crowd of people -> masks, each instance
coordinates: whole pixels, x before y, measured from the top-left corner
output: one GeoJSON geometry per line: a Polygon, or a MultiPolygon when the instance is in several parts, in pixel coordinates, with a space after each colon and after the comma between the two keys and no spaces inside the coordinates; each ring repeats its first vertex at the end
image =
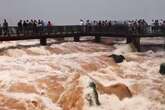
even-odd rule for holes
{"type": "MultiPolygon", "coordinates": [[[[100,21],[92,20],[87,20],[85,21],[81,19],[80,22],[81,28],[81,32],[100,32],[105,31],[103,32],[108,32],[113,30],[117,32],[122,30],[126,32],[128,29],[128,32],[135,33],[142,33],[149,32],[156,33],[162,31],[160,32],[165,32],[165,20],[152,20],[152,22],[153,23],[149,24],[143,19],[137,20],[117,21],[107,20],[98,20],[100,21]]],[[[47,29],[46,31],[52,30],[51,29],[52,25],[52,22],[51,21],[45,22],[44,21],[39,19],[40,20],[36,20],[30,19],[32,20],[20,20],[18,21],[16,30],[18,35],[23,34],[29,34],[40,33],[44,32],[44,27],[48,28],[47,29]]],[[[6,19],[5,18],[1,26],[1,23],[0,26],[0,35],[9,35],[9,27],[8,23],[6,19]]]]}
{"type": "Polygon", "coordinates": [[[165,31],[165,20],[161,19],[162,20],[152,20],[152,27],[151,25],[152,29],[152,32],[160,32],[158,31],[163,30],[164,33],[165,31]]]}
{"type": "MultiPolygon", "coordinates": [[[[44,21],[39,19],[40,20],[34,20],[30,19],[32,20],[19,20],[17,24],[17,30],[16,30],[18,35],[21,34],[28,34],[35,33],[39,33],[43,32],[43,27],[48,27],[48,28],[52,26],[52,25],[51,21],[45,22],[44,21]]],[[[0,25],[0,35],[9,35],[9,27],[8,23],[6,19],[5,18],[1,26],[1,23],[0,25]]]]}
{"type": "Polygon", "coordinates": [[[164,30],[165,32],[165,20],[152,20],[152,23],[151,24],[147,23],[144,19],[135,20],[119,21],[106,20],[102,20],[96,21],[97,20],[92,21],[88,20],[84,21],[85,20],[80,19],[80,25],[85,26],[87,31],[98,30],[96,29],[100,30],[103,29],[101,30],[107,31],[107,29],[111,30],[112,28],[110,27],[114,26],[118,26],[119,30],[121,26],[122,29],[123,27],[128,28],[128,31],[134,33],[141,33],[150,32],[154,33],[159,32],[164,30]]]}
{"type": "Polygon", "coordinates": [[[44,21],[39,19],[40,20],[34,20],[30,19],[32,20],[20,20],[17,24],[17,28],[18,26],[17,30],[17,34],[24,33],[24,34],[35,33],[39,33],[43,32],[44,27],[51,27],[52,25],[51,21],[45,22],[44,21]]]}

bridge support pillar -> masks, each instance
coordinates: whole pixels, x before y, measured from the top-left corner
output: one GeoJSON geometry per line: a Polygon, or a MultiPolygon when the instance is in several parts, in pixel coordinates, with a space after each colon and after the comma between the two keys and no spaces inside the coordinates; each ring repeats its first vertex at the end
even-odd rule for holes
{"type": "Polygon", "coordinates": [[[133,43],[133,44],[139,53],[141,50],[140,46],[141,48],[140,43],[140,37],[136,36],[130,36],[128,37],[127,38],[127,44],[132,43],[133,43]]]}
{"type": "Polygon", "coordinates": [[[127,44],[132,42],[132,39],[130,35],[128,38],[127,36],[127,41],[126,42],[127,44]]]}
{"type": "Polygon", "coordinates": [[[74,36],[74,40],[75,42],[79,42],[80,40],[80,36],[74,36]]]}
{"type": "Polygon", "coordinates": [[[139,53],[141,50],[140,46],[141,48],[140,43],[140,37],[136,37],[133,39],[133,43],[139,53]]]}
{"type": "Polygon", "coordinates": [[[47,45],[47,38],[40,38],[40,45],[44,45],[42,46],[47,45]]]}
{"type": "Polygon", "coordinates": [[[101,37],[99,36],[95,36],[95,42],[101,42],[101,37]]]}

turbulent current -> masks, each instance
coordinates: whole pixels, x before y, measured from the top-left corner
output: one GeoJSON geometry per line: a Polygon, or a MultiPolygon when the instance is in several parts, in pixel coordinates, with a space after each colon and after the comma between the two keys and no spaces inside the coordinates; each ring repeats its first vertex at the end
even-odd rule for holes
{"type": "Polygon", "coordinates": [[[140,53],[136,52],[132,52],[128,45],[124,44],[112,45],[107,45],[90,42],[75,42],[53,43],[55,41],[51,40],[48,46],[40,46],[39,41],[36,40],[32,41],[25,41],[3,42],[0,43],[0,110],[165,110],[165,76],[162,76],[159,72],[159,68],[161,63],[165,62],[165,51],[152,52],[154,51],[148,51],[140,53]],[[91,91],[88,85],[91,80],[96,82],[97,89],[100,105],[90,105],[86,94],[90,93],[91,91]],[[118,64],[109,56],[113,53],[119,53],[125,56],[124,62],[118,64]],[[130,90],[131,94],[130,96],[124,87],[130,90]]]}

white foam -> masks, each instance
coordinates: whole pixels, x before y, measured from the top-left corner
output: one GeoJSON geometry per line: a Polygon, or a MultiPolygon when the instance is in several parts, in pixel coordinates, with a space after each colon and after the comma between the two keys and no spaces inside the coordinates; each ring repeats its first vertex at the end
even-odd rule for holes
{"type": "Polygon", "coordinates": [[[3,93],[4,95],[18,100],[24,100],[33,101],[39,99],[40,99],[45,107],[50,110],[63,110],[59,107],[57,107],[59,106],[55,104],[51,101],[53,100],[51,100],[47,97],[43,96],[40,96],[36,94],[29,94],[25,93],[27,94],[23,93],[10,93],[12,92],[8,93],[10,92],[7,92],[3,93]]]}
{"type": "Polygon", "coordinates": [[[131,46],[133,44],[122,44],[120,45],[114,45],[115,49],[116,48],[112,53],[117,54],[117,55],[124,54],[136,51],[132,48],[135,48],[131,46]]]}
{"type": "Polygon", "coordinates": [[[84,108],[84,110],[164,110],[165,108],[165,106],[155,102],[151,102],[151,101],[147,99],[142,96],[134,96],[133,98],[125,99],[121,101],[114,95],[109,95],[111,96],[104,94],[102,95],[98,95],[101,97],[99,97],[101,104],[101,106],[93,106],[91,107],[86,105],[84,108]]]}
{"type": "MultiPolygon", "coordinates": [[[[51,45],[51,48],[57,48],[62,50],[61,54],[52,53],[44,47],[41,46],[37,47],[31,47],[24,49],[12,49],[6,50],[0,58],[0,87],[3,92],[10,97],[16,98],[22,100],[32,100],[36,98],[40,98],[43,102],[47,109],[54,110],[57,106],[47,97],[40,96],[35,94],[15,93],[8,93],[7,90],[13,83],[22,82],[34,84],[36,80],[50,76],[57,76],[63,78],[68,78],[68,76],[75,74],[77,71],[80,74],[87,74],[89,75],[80,77],[81,85],[84,89],[84,94],[91,92],[88,87],[93,78],[105,86],[112,85],[118,83],[122,83],[126,85],[132,89],[131,86],[136,83],[142,90],[137,92],[138,96],[133,96],[133,98],[127,99],[120,101],[116,96],[105,94],[99,94],[101,106],[90,107],[87,105],[84,106],[84,110],[164,110],[165,104],[161,102],[165,101],[160,97],[164,97],[163,91],[165,90],[162,85],[165,83],[164,76],[159,75],[159,67],[162,62],[165,62],[165,52],[156,52],[150,51],[143,53],[133,53],[131,49],[128,45],[115,45],[116,49],[112,52],[110,47],[101,44],[91,43],[81,43],[67,42],[69,43],[55,44],[51,45]],[[135,60],[124,61],[123,63],[115,65],[115,66],[109,62],[101,59],[101,58],[109,55],[114,52],[118,54],[122,54],[135,60]],[[87,71],[81,67],[81,63],[94,64],[99,65],[99,70],[95,70],[91,72],[87,71]],[[37,54],[38,55],[32,55],[27,52],[28,49],[37,54]],[[146,61],[138,61],[139,56],[144,58],[146,61]],[[10,55],[11,57],[7,56],[10,55]]],[[[0,48],[4,48],[12,46],[22,45],[26,45],[24,41],[22,42],[4,42],[0,44],[0,48]]],[[[29,41],[28,44],[38,44],[38,41],[29,41]]]]}

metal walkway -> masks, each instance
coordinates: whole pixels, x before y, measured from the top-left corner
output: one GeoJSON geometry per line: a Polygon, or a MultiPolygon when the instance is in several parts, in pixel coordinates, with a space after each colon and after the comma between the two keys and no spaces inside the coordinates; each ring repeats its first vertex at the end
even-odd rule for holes
{"type": "Polygon", "coordinates": [[[78,42],[80,41],[80,37],[89,36],[87,37],[95,36],[95,41],[100,43],[101,37],[118,37],[125,38],[127,39],[127,43],[133,43],[138,50],[139,52],[140,50],[140,38],[145,37],[164,37],[165,39],[165,32],[161,30],[157,32],[151,32],[150,27],[149,27],[142,32],[130,32],[128,26],[113,26],[109,27],[99,28],[95,26],[88,27],[86,26],[74,25],[72,26],[61,26],[43,27],[38,27],[34,30],[35,29],[20,30],[19,31],[17,27],[9,27],[9,29],[7,35],[0,35],[0,41],[11,41],[22,40],[39,39],[41,45],[46,45],[47,43],[47,38],[60,38],[73,37],[74,39],[74,41],[78,42]]]}

